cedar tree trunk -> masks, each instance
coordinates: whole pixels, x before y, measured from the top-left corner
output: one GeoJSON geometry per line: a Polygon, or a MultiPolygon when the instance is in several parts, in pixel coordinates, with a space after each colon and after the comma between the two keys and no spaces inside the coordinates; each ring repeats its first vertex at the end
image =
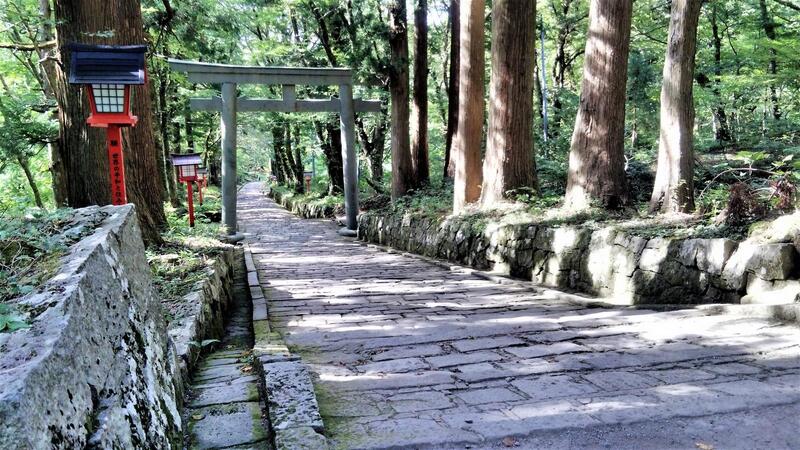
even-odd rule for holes
{"type": "MultiPolygon", "coordinates": [[[[90,112],[87,97],[81,86],[68,85],[70,53],[67,47],[70,43],[117,44],[128,45],[145,43],[144,28],[139,0],[56,0],[54,9],[61,64],[57,72],[56,94],[58,99],[60,131],[58,150],[64,168],[69,206],[76,207],[110,203],[110,189],[108,161],[104,130],[88,127],[85,122],[90,112]],[[110,37],[103,37],[109,32],[113,32],[110,37]]],[[[159,155],[155,144],[150,89],[150,83],[133,87],[132,112],[140,118],[137,127],[123,130],[123,143],[125,155],[126,184],[129,201],[135,204],[144,240],[149,244],[161,242],[160,231],[167,223],[163,208],[162,174],[158,169],[157,159],[159,155]]]]}
{"type": "Polygon", "coordinates": [[[484,27],[485,11],[485,0],[462,0],[460,11],[460,47],[459,70],[459,108],[457,129],[451,152],[451,158],[455,167],[454,182],[454,195],[453,212],[458,213],[469,203],[479,200],[482,180],[481,165],[481,150],[484,113],[484,81],[485,60],[484,49],[485,31],[484,27]]]}
{"type": "Polygon", "coordinates": [[[508,191],[522,187],[537,188],[533,133],[534,117],[533,95],[535,82],[536,1],[494,0],[492,10],[492,32],[491,55],[492,73],[490,85],[489,114],[486,155],[483,166],[484,177],[481,198],[482,206],[489,207],[501,200],[508,191]]]}
{"type": "Polygon", "coordinates": [[[415,22],[414,85],[411,136],[411,152],[415,175],[415,182],[417,186],[423,186],[429,184],[430,180],[428,139],[428,52],[427,0],[417,0],[416,7],[414,12],[415,22]]]}
{"type": "Polygon", "coordinates": [[[654,188],[650,204],[650,211],[689,213],[694,209],[694,187],[693,183],[694,155],[693,146],[695,111],[693,99],[693,91],[697,30],[702,0],[672,0],[668,45],[665,59],[661,97],[660,138],[657,169],[654,188]]]}
{"type": "Polygon", "coordinates": [[[624,135],[627,70],[631,28],[632,0],[592,0],[591,4],[579,109],[571,143],[566,197],[565,204],[572,209],[582,209],[588,207],[595,201],[610,209],[618,208],[628,203],[629,197],[624,169],[624,135]]]}
{"type": "Polygon", "coordinates": [[[455,169],[451,159],[453,139],[456,133],[458,122],[459,96],[460,24],[460,0],[450,0],[449,14],[450,30],[450,38],[449,75],[447,91],[448,101],[447,121],[445,151],[445,157],[443,171],[443,175],[445,179],[454,177],[455,169]]]}
{"type": "Polygon", "coordinates": [[[416,185],[415,180],[414,165],[410,151],[409,110],[409,71],[408,67],[409,59],[406,11],[405,0],[394,0],[390,6],[390,33],[389,40],[391,51],[390,86],[391,102],[391,143],[392,165],[392,186],[391,193],[392,199],[396,199],[404,195],[416,185]]]}

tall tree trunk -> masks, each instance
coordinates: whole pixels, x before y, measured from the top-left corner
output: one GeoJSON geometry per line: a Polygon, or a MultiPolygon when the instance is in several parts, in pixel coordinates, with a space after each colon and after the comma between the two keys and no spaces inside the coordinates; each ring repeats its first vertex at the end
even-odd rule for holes
{"type": "Polygon", "coordinates": [[[668,44],[663,73],[663,83],[661,95],[660,139],[656,177],[650,204],[650,211],[689,213],[694,209],[694,186],[693,182],[694,160],[694,127],[695,113],[693,93],[697,30],[702,0],[672,0],[668,44]]]}
{"type": "Polygon", "coordinates": [[[417,0],[414,12],[415,21],[414,84],[411,135],[411,153],[415,176],[415,185],[422,186],[429,184],[430,180],[428,139],[428,57],[427,53],[428,47],[427,0],[417,0]]]}
{"type": "Polygon", "coordinates": [[[716,141],[720,144],[733,141],[731,130],[725,109],[723,103],[720,89],[722,72],[721,69],[721,57],[722,41],[717,20],[717,6],[715,2],[712,6],[711,16],[710,20],[711,22],[714,53],[714,77],[712,91],[715,98],[715,104],[713,108],[713,116],[715,136],[716,141]]]}
{"type": "Polygon", "coordinates": [[[565,120],[564,111],[563,96],[567,89],[567,77],[571,72],[575,59],[583,53],[583,51],[577,51],[570,53],[568,48],[572,40],[574,34],[578,29],[580,25],[588,16],[588,12],[584,12],[584,2],[576,2],[576,0],[560,0],[560,6],[553,5],[553,12],[555,13],[557,33],[554,58],[553,72],[553,82],[554,88],[552,94],[553,102],[551,126],[549,128],[549,135],[555,137],[559,135],[565,120]]]}
{"type": "Polygon", "coordinates": [[[44,209],[44,204],[34,176],[31,170],[30,166],[29,161],[26,157],[22,156],[17,156],[17,161],[19,165],[22,169],[24,173],[33,194],[35,203],[37,207],[44,209]]]}
{"type": "Polygon", "coordinates": [[[341,194],[344,190],[344,182],[341,136],[340,128],[332,123],[323,123],[318,121],[314,121],[315,130],[321,145],[325,159],[329,177],[329,184],[328,195],[335,195],[341,194]]]}
{"type": "Polygon", "coordinates": [[[536,168],[533,137],[534,117],[533,99],[535,82],[536,1],[494,0],[492,10],[492,40],[491,44],[492,66],[489,103],[489,119],[486,154],[483,166],[483,182],[481,202],[484,207],[490,207],[505,197],[508,191],[522,187],[537,188],[536,168]]]}
{"type": "MultiPolygon", "coordinates": [[[[769,82],[769,89],[771,105],[771,115],[774,120],[781,120],[782,113],[780,108],[775,78],[777,74],[778,67],[777,60],[777,51],[772,45],[769,49],[770,55],[769,68],[769,72],[772,76],[773,80],[769,82]]],[[[759,0],[762,25],[767,37],[771,42],[777,39],[775,23],[770,15],[766,4],[766,0],[759,0]]]]}
{"type": "MultiPolygon", "coordinates": [[[[61,129],[58,145],[58,152],[63,163],[67,181],[68,205],[75,207],[110,203],[109,169],[104,131],[99,129],[89,129],[85,122],[90,110],[81,86],[73,86],[68,83],[70,52],[66,45],[75,42],[113,44],[144,44],[145,40],[140,1],[134,0],[55,0],[58,45],[61,53],[56,89],[60,107],[59,118],[61,129]],[[107,31],[113,31],[110,37],[105,37],[107,31]]],[[[135,204],[144,240],[149,244],[161,242],[160,231],[166,224],[162,200],[162,173],[159,173],[157,163],[158,153],[153,135],[153,123],[150,87],[149,83],[133,88],[132,112],[139,117],[139,125],[122,133],[125,152],[126,182],[129,201],[135,204]]]]}
{"type": "Polygon", "coordinates": [[[362,143],[362,147],[370,163],[370,168],[371,178],[374,184],[378,186],[382,186],[384,173],[383,167],[385,136],[388,127],[386,110],[382,110],[372,131],[369,133],[362,117],[356,117],[356,123],[360,139],[362,143]]]}
{"type": "Polygon", "coordinates": [[[588,208],[595,200],[610,210],[628,204],[629,198],[624,169],[624,130],[627,71],[631,28],[632,0],[591,0],[588,37],[586,48],[580,104],[571,144],[567,188],[565,204],[574,209],[588,208]]]}
{"type": "Polygon", "coordinates": [[[171,121],[171,109],[168,103],[168,92],[170,85],[169,70],[166,64],[159,73],[158,96],[159,126],[162,154],[160,159],[163,170],[165,188],[170,202],[173,207],[177,207],[180,203],[178,193],[178,189],[175,170],[171,163],[171,152],[169,130],[169,125],[171,121]]]}
{"type": "MultiPolygon", "coordinates": [[[[50,168],[54,200],[57,207],[66,205],[68,195],[64,167],[58,147],[55,143],[48,143],[47,147],[51,162],[50,168]]],[[[39,12],[40,20],[39,39],[43,42],[51,41],[54,37],[53,28],[53,12],[51,7],[50,0],[39,0],[39,12]]],[[[55,64],[48,62],[40,64],[41,70],[41,78],[47,82],[43,88],[44,94],[50,98],[55,98],[54,88],[56,85],[56,71],[55,64]]],[[[50,52],[49,49],[42,49],[39,53],[40,60],[45,60],[50,52]]],[[[53,119],[58,120],[58,114],[53,112],[53,119]]]]}
{"type": "Polygon", "coordinates": [[[390,84],[391,104],[391,142],[392,164],[392,186],[391,193],[392,199],[396,199],[404,195],[415,186],[415,179],[414,166],[410,149],[409,113],[409,63],[408,38],[405,0],[393,0],[390,6],[390,31],[389,42],[391,50],[390,84]]]}
{"type": "Polygon", "coordinates": [[[482,180],[481,165],[481,150],[484,113],[484,84],[485,56],[484,52],[485,30],[485,0],[462,0],[460,11],[459,107],[457,131],[450,156],[455,166],[453,212],[458,213],[469,203],[479,200],[482,180]]]}
{"type": "Polygon", "coordinates": [[[284,185],[290,184],[291,180],[291,175],[286,163],[285,150],[285,131],[283,125],[274,125],[271,131],[273,142],[274,159],[277,170],[274,174],[276,177],[279,184],[284,185]]]}
{"type": "MultiPolygon", "coordinates": [[[[300,194],[304,193],[304,178],[302,158],[299,143],[294,141],[291,124],[287,121],[285,124],[286,146],[286,154],[293,180],[294,180],[294,188],[295,192],[300,194]]],[[[294,134],[297,137],[299,133],[294,134]]]]}
{"type": "Polygon", "coordinates": [[[449,14],[450,32],[450,52],[449,61],[450,61],[447,91],[448,100],[447,121],[445,149],[445,157],[443,171],[443,175],[445,179],[453,179],[455,172],[455,168],[451,158],[452,152],[453,140],[456,133],[458,122],[459,100],[460,44],[460,0],[450,0],[449,14]]]}
{"type": "Polygon", "coordinates": [[[193,126],[192,121],[191,112],[188,108],[185,109],[183,114],[184,118],[184,122],[187,146],[190,151],[199,152],[199,150],[195,148],[195,143],[193,133],[193,126]]]}

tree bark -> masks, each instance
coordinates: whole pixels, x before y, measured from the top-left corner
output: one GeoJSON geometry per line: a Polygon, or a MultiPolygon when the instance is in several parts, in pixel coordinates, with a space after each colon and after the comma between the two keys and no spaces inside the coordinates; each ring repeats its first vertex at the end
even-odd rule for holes
{"type": "MultiPolygon", "coordinates": [[[[48,143],[47,146],[51,161],[50,168],[54,200],[57,207],[66,205],[68,195],[63,163],[60,158],[61,156],[56,143],[48,143]]],[[[40,17],[39,40],[46,42],[54,40],[53,19],[53,11],[49,0],[39,0],[39,15],[40,17]]],[[[46,83],[42,86],[44,94],[49,98],[55,98],[54,88],[56,85],[56,68],[52,61],[40,64],[41,72],[41,77],[46,83]]],[[[46,49],[40,49],[39,56],[40,60],[44,60],[50,53],[50,48],[46,49]]],[[[58,120],[57,113],[53,113],[53,119],[58,120]]]]}
{"type": "MultiPolygon", "coordinates": [[[[81,86],[73,86],[68,83],[70,55],[67,45],[74,42],[113,44],[143,44],[145,40],[140,1],[132,0],[55,0],[55,18],[61,65],[58,66],[56,91],[59,105],[59,121],[61,130],[57,149],[64,167],[69,205],[75,207],[110,203],[109,171],[104,130],[90,129],[85,122],[90,110],[81,86]],[[112,37],[101,37],[106,31],[113,31],[112,37]]],[[[166,223],[162,200],[162,175],[159,171],[156,160],[159,156],[154,142],[150,84],[133,87],[132,111],[140,118],[137,127],[123,131],[123,142],[125,150],[126,183],[129,201],[135,204],[144,240],[149,244],[161,242],[160,231],[166,223]]]]}
{"type": "Polygon", "coordinates": [[[414,84],[411,135],[411,153],[415,176],[415,185],[419,187],[429,184],[430,180],[428,136],[428,57],[427,53],[428,47],[427,0],[417,0],[414,12],[415,21],[414,84]]]}
{"type": "MultiPolygon", "coordinates": [[[[293,141],[292,127],[290,123],[286,121],[285,125],[286,145],[286,153],[293,179],[294,179],[294,189],[296,193],[303,194],[304,192],[304,172],[301,151],[298,141],[293,141]]],[[[299,137],[299,132],[295,132],[295,137],[299,137]]]]}
{"type": "Polygon", "coordinates": [[[695,113],[693,93],[697,31],[702,0],[672,0],[668,45],[663,72],[663,83],[661,96],[660,138],[656,178],[650,204],[651,212],[659,211],[667,213],[674,212],[688,213],[694,210],[694,186],[693,182],[694,160],[694,129],[695,113]]]}
{"type": "Polygon", "coordinates": [[[279,184],[284,185],[288,184],[288,178],[284,163],[285,159],[283,155],[284,151],[284,131],[282,125],[274,125],[271,131],[273,143],[274,161],[275,170],[274,173],[279,184]]]}
{"type": "Polygon", "coordinates": [[[572,209],[586,209],[595,201],[612,210],[626,205],[629,199],[624,169],[624,137],[626,85],[631,26],[632,0],[591,0],[588,37],[586,47],[580,103],[571,144],[567,188],[565,204],[572,209]]]}
{"type": "Polygon", "coordinates": [[[459,101],[460,41],[460,0],[450,0],[449,14],[450,30],[450,57],[449,76],[447,90],[448,102],[446,135],[445,140],[445,156],[443,170],[443,176],[446,180],[454,178],[455,168],[451,159],[453,139],[456,134],[458,122],[459,101]]]}
{"type": "Polygon", "coordinates": [[[489,119],[486,154],[483,165],[484,177],[481,198],[482,207],[490,207],[505,197],[508,191],[523,187],[537,188],[536,168],[533,137],[534,115],[533,99],[535,84],[536,1],[494,0],[492,10],[492,40],[491,44],[492,66],[489,103],[489,119]]]}
{"type": "Polygon", "coordinates": [[[170,157],[171,153],[169,130],[169,125],[171,121],[171,109],[168,103],[168,91],[170,86],[169,69],[165,64],[163,70],[159,71],[158,95],[159,127],[162,153],[161,158],[161,164],[163,169],[165,189],[170,202],[173,207],[177,207],[180,203],[177,188],[177,182],[175,174],[175,170],[171,163],[170,157]]]}
{"type": "Polygon", "coordinates": [[[454,183],[454,195],[453,212],[458,213],[469,203],[479,200],[482,180],[481,165],[481,150],[484,113],[484,83],[485,57],[484,52],[485,30],[484,22],[485,16],[485,0],[462,0],[460,11],[459,103],[458,123],[451,156],[455,168],[454,183]]]}
{"type": "Polygon", "coordinates": [[[382,185],[384,172],[383,167],[385,136],[388,127],[386,110],[382,109],[372,130],[369,133],[362,117],[356,116],[356,122],[359,136],[362,143],[362,147],[370,163],[370,171],[373,184],[378,185],[382,185]]]}
{"type": "Polygon", "coordinates": [[[721,69],[721,57],[722,41],[717,20],[717,6],[715,2],[712,6],[711,16],[710,20],[711,22],[714,53],[714,77],[712,89],[716,103],[713,108],[713,116],[715,136],[716,141],[720,144],[733,141],[733,137],[725,109],[722,101],[722,97],[720,89],[722,72],[721,69]]]}
{"type": "Polygon", "coordinates": [[[391,50],[390,86],[391,102],[391,143],[392,165],[392,185],[391,194],[393,200],[403,196],[416,185],[414,166],[410,149],[409,98],[409,72],[408,65],[409,61],[408,38],[405,0],[394,0],[390,5],[390,29],[389,42],[391,50]]]}
{"type": "MultiPolygon", "coordinates": [[[[769,48],[770,55],[769,68],[769,72],[772,76],[773,80],[770,81],[769,86],[770,99],[772,106],[772,118],[779,121],[783,115],[780,108],[775,78],[778,70],[777,57],[777,50],[773,47],[769,48]]],[[[770,41],[775,41],[777,37],[775,24],[767,9],[766,0],[759,0],[762,25],[766,35],[770,41]]]]}
{"type": "Polygon", "coordinates": [[[187,108],[184,112],[184,122],[185,130],[187,145],[188,149],[193,152],[200,152],[195,147],[195,143],[193,133],[193,127],[191,115],[191,111],[187,108]]]}
{"type": "Polygon", "coordinates": [[[328,195],[340,195],[344,190],[344,179],[340,128],[330,123],[323,123],[319,121],[314,121],[315,130],[319,140],[325,158],[329,176],[329,184],[328,195]]]}
{"type": "Polygon", "coordinates": [[[44,204],[42,200],[41,195],[30,167],[29,161],[26,157],[22,156],[17,156],[17,161],[24,173],[33,194],[35,203],[37,207],[44,209],[44,204]]]}

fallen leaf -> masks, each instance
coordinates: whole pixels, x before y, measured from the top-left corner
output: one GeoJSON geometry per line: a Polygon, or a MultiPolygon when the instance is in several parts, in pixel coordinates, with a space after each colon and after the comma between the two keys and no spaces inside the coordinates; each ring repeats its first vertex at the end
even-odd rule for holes
{"type": "Polygon", "coordinates": [[[513,447],[518,446],[518,441],[515,439],[511,437],[507,437],[502,440],[502,444],[506,447],[513,447]]]}
{"type": "Polygon", "coordinates": [[[202,414],[195,414],[191,416],[193,420],[197,421],[203,419],[205,416],[202,414]]]}
{"type": "Polygon", "coordinates": [[[696,447],[700,450],[714,450],[714,449],[713,445],[701,442],[697,442],[696,445],[696,447]]]}

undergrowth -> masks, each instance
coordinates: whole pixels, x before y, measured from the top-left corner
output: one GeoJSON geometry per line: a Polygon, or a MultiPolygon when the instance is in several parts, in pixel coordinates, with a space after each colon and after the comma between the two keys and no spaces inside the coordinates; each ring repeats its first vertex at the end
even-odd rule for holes
{"type": "Polygon", "coordinates": [[[196,220],[194,229],[189,226],[185,208],[175,208],[169,205],[165,207],[167,217],[168,227],[162,235],[164,242],[161,246],[148,249],[147,255],[153,277],[154,285],[167,311],[167,322],[184,317],[189,312],[183,298],[207,277],[205,269],[224,249],[225,245],[218,239],[222,232],[219,222],[220,212],[220,194],[218,188],[210,187],[204,190],[204,204],[195,208],[196,220]]]}

